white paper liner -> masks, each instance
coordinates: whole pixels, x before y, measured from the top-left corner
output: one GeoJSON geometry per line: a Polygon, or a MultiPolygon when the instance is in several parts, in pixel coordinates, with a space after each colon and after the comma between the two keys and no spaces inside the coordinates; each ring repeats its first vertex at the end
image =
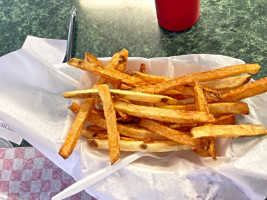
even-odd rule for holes
{"type": "MultiPolygon", "coordinates": [[[[202,158],[192,152],[186,151],[180,152],[162,153],[170,156],[168,160],[158,160],[154,158],[142,158],[117,172],[90,188],[85,190],[98,199],[179,199],[264,199],[267,195],[267,167],[266,163],[267,157],[266,150],[267,136],[234,139],[227,149],[225,156],[219,157],[217,161],[207,158],[202,158]]],[[[35,54],[22,49],[0,58],[0,118],[11,125],[12,130],[18,133],[57,165],[78,180],[99,170],[109,165],[108,153],[103,150],[94,150],[87,146],[86,138],[80,138],[71,156],[66,161],[57,154],[64,141],[71,123],[75,116],[67,109],[71,101],[63,98],[60,93],[78,88],[84,88],[78,81],[84,73],[65,64],[53,66],[35,54]]],[[[137,70],[142,62],[147,65],[147,73],[169,77],[173,77],[213,69],[220,67],[243,63],[242,60],[219,55],[201,55],[188,55],[165,58],[155,58],[151,59],[139,58],[129,58],[127,69],[137,70]]],[[[267,95],[263,94],[246,100],[252,113],[248,116],[238,116],[238,123],[260,123],[267,126],[266,114],[267,110],[267,95]]],[[[88,88],[97,79],[94,75],[88,74],[88,88]]],[[[101,58],[106,64],[110,58],[101,58]]],[[[122,157],[127,156],[127,153],[122,153],[122,157]]]]}

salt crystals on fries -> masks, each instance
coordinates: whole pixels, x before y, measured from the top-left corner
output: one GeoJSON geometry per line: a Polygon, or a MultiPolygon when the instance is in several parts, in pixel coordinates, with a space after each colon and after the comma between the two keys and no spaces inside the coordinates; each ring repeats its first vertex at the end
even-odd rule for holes
{"type": "Polygon", "coordinates": [[[69,61],[69,65],[94,74],[98,75],[99,79],[93,87],[85,90],[67,91],[62,94],[66,98],[79,99],[84,102],[80,105],[73,102],[69,109],[77,114],[69,133],[59,153],[65,160],[71,154],[80,135],[87,138],[89,147],[97,149],[105,149],[109,150],[111,164],[114,164],[120,155],[120,151],[134,151],[159,152],[190,150],[202,156],[208,156],[216,159],[216,152],[215,139],[222,137],[229,138],[260,135],[267,134],[267,130],[260,124],[250,125],[236,125],[235,115],[249,115],[249,108],[247,104],[238,101],[267,91],[267,78],[250,82],[251,76],[245,73],[256,74],[261,67],[257,64],[243,64],[223,67],[219,69],[173,78],[169,78],[146,74],[146,67],[143,63],[139,67],[139,71],[127,70],[128,51],[124,49],[114,54],[107,66],[106,66],[93,55],[89,53],[85,53],[85,60],[74,58],[69,61]],[[86,127],[86,122],[93,124],[86,127]]]}

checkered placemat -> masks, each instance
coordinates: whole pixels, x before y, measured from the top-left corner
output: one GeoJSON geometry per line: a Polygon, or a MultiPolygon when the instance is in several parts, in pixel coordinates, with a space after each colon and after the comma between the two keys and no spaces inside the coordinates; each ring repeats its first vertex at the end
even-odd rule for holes
{"type": "MultiPolygon", "coordinates": [[[[0,200],[4,199],[13,200],[39,200],[48,200],[55,195],[75,182],[74,179],[54,164],[47,158],[36,149],[33,147],[20,147],[18,148],[14,148],[0,149],[0,200]]],[[[84,191],[66,199],[73,200],[79,200],[81,199],[96,200],[84,191]]]]}

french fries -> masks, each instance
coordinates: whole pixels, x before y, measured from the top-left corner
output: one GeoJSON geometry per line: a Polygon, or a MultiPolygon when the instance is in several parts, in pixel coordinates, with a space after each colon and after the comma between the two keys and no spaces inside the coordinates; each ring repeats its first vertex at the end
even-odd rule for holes
{"type": "MultiPolygon", "coordinates": [[[[95,103],[95,99],[93,98],[87,98],[83,103],[74,121],[66,139],[59,152],[60,155],[65,159],[67,159],[72,152],[82,131],[84,125],[95,103]]],[[[119,52],[114,55],[109,63],[106,68],[108,69],[112,69],[125,70],[126,65],[126,61],[128,57],[128,51],[124,49],[120,52],[119,52]],[[118,56],[121,59],[117,59],[118,56]]],[[[105,78],[101,77],[95,84],[93,88],[108,81],[105,78]]],[[[97,61],[96,57],[92,56],[94,61],[97,61]]]]}
{"type": "MultiPolygon", "coordinates": [[[[128,100],[145,102],[152,103],[158,103],[175,104],[173,105],[179,104],[183,104],[178,100],[167,96],[159,95],[155,95],[137,92],[130,91],[126,90],[110,89],[110,93],[115,97],[124,99],[128,100]]],[[[88,90],[83,90],[64,92],[63,95],[66,98],[81,99],[99,97],[98,91],[95,89],[86,89],[88,90]]]]}
{"type": "Polygon", "coordinates": [[[69,65],[100,76],[100,78],[93,87],[85,90],[67,91],[63,93],[64,98],[80,99],[84,102],[80,105],[74,102],[70,105],[70,110],[77,114],[70,131],[59,153],[65,160],[71,154],[80,135],[86,137],[90,148],[109,150],[111,164],[115,163],[120,157],[120,151],[131,151],[160,152],[190,150],[202,156],[209,156],[216,160],[216,139],[220,137],[231,138],[237,137],[252,136],[267,134],[267,130],[261,125],[236,125],[236,115],[249,115],[249,109],[248,104],[236,101],[267,92],[267,78],[249,82],[252,76],[242,74],[247,73],[256,74],[261,67],[257,64],[245,64],[223,67],[219,69],[173,78],[169,78],[146,74],[146,66],[141,64],[138,71],[126,71],[128,51],[124,48],[122,51],[115,53],[106,67],[93,54],[85,53],[85,61],[73,57],[68,63],[69,65]],[[85,125],[86,122],[92,123],[86,129],[85,125]]]}
{"type": "Polygon", "coordinates": [[[262,135],[267,134],[267,130],[265,129],[263,125],[207,125],[205,126],[195,127],[191,129],[191,132],[194,138],[208,137],[212,136],[213,137],[225,137],[223,138],[232,137],[238,137],[249,136],[262,135]]]}
{"type": "Polygon", "coordinates": [[[232,90],[226,92],[222,94],[222,97],[223,101],[229,102],[236,101],[253,96],[263,93],[267,91],[267,77],[260,79],[249,83],[241,86],[232,90]]]}
{"type": "Polygon", "coordinates": [[[97,86],[97,89],[102,102],[103,102],[104,115],[105,115],[106,120],[106,124],[108,136],[108,140],[110,157],[111,164],[114,164],[119,157],[120,155],[120,150],[119,141],[120,139],[117,127],[116,115],[110,94],[108,85],[104,84],[106,85],[101,85],[97,86]]]}
{"type": "MultiPolygon", "coordinates": [[[[151,143],[145,143],[142,141],[130,141],[120,140],[120,147],[121,151],[125,151],[134,152],[138,151],[143,152],[161,152],[176,151],[180,151],[189,150],[193,148],[191,147],[186,145],[182,145],[176,142],[172,141],[158,141],[151,143]]],[[[89,146],[93,148],[104,149],[109,149],[107,140],[89,139],[88,142],[89,146]]]]}
{"type": "Polygon", "coordinates": [[[145,82],[140,79],[133,77],[121,72],[114,69],[108,68],[104,68],[103,66],[97,65],[93,63],[90,63],[80,59],[73,58],[67,63],[70,65],[76,67],[95,74],[100,76],[111,80],[120,84],[123,83],[129,86],[135,87],[138,86],[147,85],[149,84],[145,82]]]}
{"type": "MultiPolygon", "coordinates": [[[[220,102],[218,103],[208,103],[208,106],[209,112],[216,116],[218,115],[230,113],[239,114],[249,114],[249,108],[247,104],[246,103],[234,102],[220,102]]],[[[184,105],[159,105],[158,107],[164,108],[177,110],[192,111],[196,111],[196,108],[194,104],[186,104],[184,105]]]]}
{"type": "Polygon", "coordinates": [[[212,122],[215,120],[212,114],[207,113],[203,112],[193,111],[184,111],[174,110],[162,108],[143,106],[128,103],[121,101],[114,101],[114,106],[117,111],[123,112],[128,114],[134,116],[141,118],[147,118],[162,121],[174,123],[182,123],[203,122],[212,122]]]}
{"type": "Polygon", "coordinates": [[[203,149],[207,148],[207,142],[206,144],[202,141],[204,140],[194,140],[188,135],[176,130],[169,128],[166,126],[162,125],[159,123],[152,120],[144,119],[142,119],[139,125],[142,127],[146,128],[167,138],[178,143],[194,147],[203,148],[203,149]]]}
{"type": "Polygon", "coordinates": [[[244,76],[227,77],[229,78],[220,79],[206,82],[202,82],[201,85],[202,88],[207,88],[220,91],[221,90],[227,90],[236,88],[245,84],[249,82],[251,78],[251,75],[242,75],[244,76]]]}
{"type": "Polygon", "coordinates": [[[257,64],[239,64],[241,65],[237,65],[225,67],[218,69],[205,72],[195,73],[197,74],[192,74],[180,77],[167,81],[161,82],[155,85],[145,86],[140,86],[133,89],[135,91],[143,92],[148,93],[152,93],[159,94],[163,92],[174,88],[180,86],[191,84],[193,84],[194,80],[194,79],[198,79],[200,82],[204,82],[219,79],[241,74],[246,73],[256,74],[259,70],[261,65],[257,64]]]}

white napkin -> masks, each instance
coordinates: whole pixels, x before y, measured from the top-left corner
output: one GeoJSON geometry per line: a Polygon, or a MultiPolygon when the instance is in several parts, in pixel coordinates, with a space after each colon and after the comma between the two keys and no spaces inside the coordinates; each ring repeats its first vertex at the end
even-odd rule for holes
{"type": "MultiPolygon", "coordinates": [[[[65,139],[71,124],[75,116],[67,108],[72,101],[63,98],[61,92],[83,87],[81,83],[85,82],[90,87],[96,79],[95,75],[88,74],[65,64],[52,65],[36,53],[31,53],[27,50],[21,49],[0,58],[0,118],[8,124],[10,128],[24,138],[61,168],[78,180],[103,168],[109,164],[109,159],[107,151],[95,150],[87,146],[86,138],[80,138],[71,156],[66,161],[57,154],[65,139]]],[[[85,190],[98,199],[136,199],[140,200],[151,199],[255,199],[264,199],[267,195],[267,168],[266,161],[267,157],[266,150],[267,140],[265,136],[234,139],[226,151],[225,155],[220,157],[215,161],[209,158],[202,158],[192,152],[182,152],[162,153],[162,155],[169,155],[168,160],[159,160],[152,158],[142,158],[117,172],[90,188],[85,190]]],[[[200,55],[188,55],[165,58],[155,58],[151,59],[139,58],[129,58],[127,69],[138,69],[141,62],[146,64],[148,73],[171,77],[183,75],[189,73],[203,71],[229,65],[244,63],[242,60],[219,55],[200,55]]],[[[261,123],[267,127],[267,95],[263,94],[244,101],[249,104],[251,112],[249,116],[238,116],[239,123],[261,123]]],[[[110,58],[101,58],[106,64],[110,58]]],[[[123,158],[129,153],[122,153],[123,158]]]]}

